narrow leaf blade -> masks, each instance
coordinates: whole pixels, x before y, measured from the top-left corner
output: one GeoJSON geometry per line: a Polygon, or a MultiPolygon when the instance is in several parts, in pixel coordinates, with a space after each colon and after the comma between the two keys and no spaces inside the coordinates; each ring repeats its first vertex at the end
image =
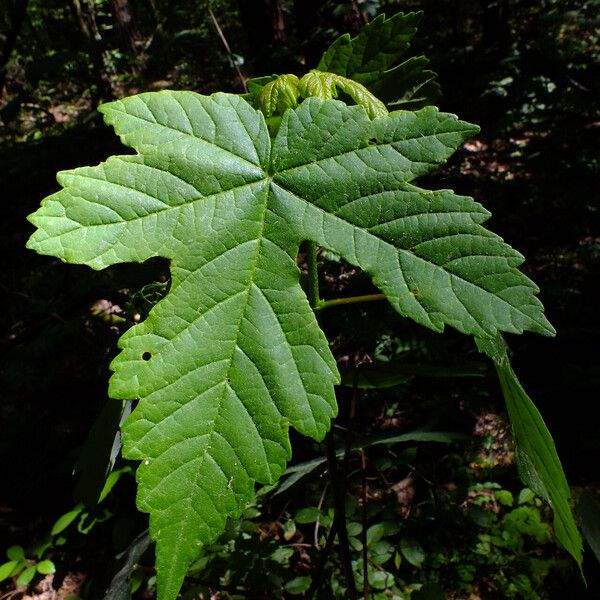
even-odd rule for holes
{"type": "Polygon", "coordinates": [[[122,559],[121,567],[112,579],[110,584],[104,596],[103,600],[131,600],[131,591],[130,576],[135,566],[140,560],[150,545],[151,541],[147,530],[138,535],[122,555],[117,558],[122,559]]]}
{"type": "Polygon", "coordinates": [[[477,340],[478,348],[493,359],[510,419],[517,448],[517,462],[522,480],[529,487],[549,502],[554,512],[554,527],[557,540],[582,568],[582,541],[569,505],[570,490],[551,435],[546,426],[540,413],[521,385],[510,365],[504,341],[499,337],[494,340],[477,340]]]}
{"type": "Polygon", "coordinates": [[[340,368],[341,384],[348,387],[356,387],[362,389],[384,389],[403,384],[415,377],[436,378],[471,377],[483,377],[486,372],[486,365],[480,362],[475,362],[454,367],[418,364],[411,364],[404,361],[392,361],[388,362],[375,362],[371,364],[361,365],[358,370],[354,367],[340,368]]]}

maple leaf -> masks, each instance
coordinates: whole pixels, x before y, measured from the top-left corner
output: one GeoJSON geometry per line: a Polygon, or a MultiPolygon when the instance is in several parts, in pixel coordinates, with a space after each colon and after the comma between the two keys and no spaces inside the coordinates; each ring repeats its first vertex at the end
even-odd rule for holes
{"type": "Polygon", "coordinates": [[[271,483],[281,475],[290,456],[288,425],[318,440],[323,438],[336,411],[334,385],[340,380],[334,358],[299,283],[296,259],[300,243],[310,239],[365,270],[399,313],[439,332],[447,324],[465,333],[491,339],[498,331],[554,333],[536,297],[537,287],[516,268],[524,258],[481,225],[490,214],[471,199],[446,190],[426,191],[410,182],[441,165],[478,128],[429,106],[416,112],[399,111],[371,120],[361,106],[348,106],[339,101],[310,98],[285,113],[275,140],[271,140],[262,114],[237,95],[163,91],[130,97],[100,107],[107,121],[138,154],[112,157],[100,165],[59,173],[62,190],[45,199],[30,219],[38,228],[27,245],[38,252],[99,269],[121,262],[140,262],[159,255],[171,260],[171,290],[150,312],[148,318],[125,333],[119,341],[121,352],[112,363],[111,397],[140,400],[123,429],[123,456],[140,461],[138,506],[150,514],[150,533],[157,542],[158,595],[165,600],[175,598],[200,544],[212,542],[224,528],[227,517],[238,515],[253,495],[254,483],[271,483]]]}

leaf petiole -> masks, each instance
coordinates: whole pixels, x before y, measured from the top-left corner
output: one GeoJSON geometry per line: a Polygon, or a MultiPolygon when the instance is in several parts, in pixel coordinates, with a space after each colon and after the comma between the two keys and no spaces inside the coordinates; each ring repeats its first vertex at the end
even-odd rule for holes
{"type": "Polygon", "coordinates": [[[315,311],[321,309],[319,308],[324,302],[320,299],[319,292],[318,267],[317,250],[317,244],[310,241],[306,243],[307,252],[306,257],[308,273],[308,297],[311,308],[315,311]]]}
{"type": "Polygon", "coordinates": [[[373,294],[357,296],[339,298],[328,300],[321,300],[312,308],[316,311],[324,310],[335,306],[359,303],[385,300],[386,296],[382,292],[377,294],[373,294]]]}
{"type": "Polygon", "coordinates": [[[385,294],[381,293],[331,299],[329,300],[321,300],[319,293],[318,262],[317,249],[317,243],[306,241],[306,258],[308,274],[308,298],[311,307],[315,312],[342,305],[376,301],[385,300],[386,298],[385,294]]]}

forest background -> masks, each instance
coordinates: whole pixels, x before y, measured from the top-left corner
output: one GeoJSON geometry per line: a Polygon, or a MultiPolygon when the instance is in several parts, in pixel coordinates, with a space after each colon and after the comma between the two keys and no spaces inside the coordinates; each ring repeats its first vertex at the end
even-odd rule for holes
{"type": "MultiPolygon", "coordinates": [[[[0,593],[50,594],[50,583],[64,596],[101,597],[129,554],[121,555],[146,525],[134,507],[134,487],[128,464],[116,463],[120,479],[100,507],[81,509],[61,530],[56,519],[77,509],[82,486],[104,467],[84,461],[89,431],[100,415],[106,420],[108,366],[121,332],[144,315],[163,292],[168,272],[161,261],[96,273],[36,255],[24,249],[32,228],[24,218],[56,187],[56,171],[97,162],[123,150],[96,110],[100,102],[148,90],[181,89],[242,92],[244,78],[273,73],[302,73],[316,64],[323,51],[342,32],[356,33],[380,13],[424,11],[410,52],[427,54],[442,91],[435,105],[483,127],[428,183],[473,196],[494,214],[489,226],[526,256],[525,271],[540,287],[548,317],[559,333],[554,340],[528,335],[510,339],[515,368],[551,430],[576,500],[598,494],[599,424],[589,417],[600,391],[600,327],[596,305],[600,258],[598,130],[600,1],[596,0],[370,0],[346,2],[327,0],[0,0],[0,164],[2,269],[0,447],[0,553],[22,546],[27,567],[34,567],[30,584],[11,576],[0,582],[0,593]],[[37,566],[46,559],[58,573],[46,576],[37,566]]],[[[593,552],[585,552],[586,589],[565,555],[549,543],[549,512],[527,496],[518,480],[504,410],[493,375],[481,368],[481,357],[463,340],[420,333],[381,306],[348,308],[324,323],[341,366],[367,365],[375,359],[394,364],[443,363],[483,377],[402,376],[378,392],[361,391],[357,419],[342,408],[340,423],[371,437],[432,428],[449,433],[444,443],[390,443],[348,459],[348,493],[357,512],[352,550],[359,555],[367,533],[378,554],[368,577],[373,595],[394,589],[453,598],[515,598],[600,597],[600,582],[593,552]],[[540,527],[514,526],[518,508],[530,507],[528,526],[539,517],[540,527]],[[364,524],[358,507],[366,501],[372,507],[364,524]]],[[[291,493],[264,494],[190,578],[187,593],[268,598],[302,595],[318,576],[329,582],[331,597],[344,597],[344,577],[334,551],[322,564],[325,574],[315,574],[323,536],[331,526],[322,470],[299,479],[291,493]],[[256,577],[268,570],[273,578],[256,577]]],[[[370,285],[357,270],[322,253],[323,289],[331,296],[369,293],[370,285]]],[[[139,553],[132,583],[139,597],[153,597],[152,553],[139,553]]],[[[323,449],[295,436],[294,464],[315,458],[323,449]]]]}

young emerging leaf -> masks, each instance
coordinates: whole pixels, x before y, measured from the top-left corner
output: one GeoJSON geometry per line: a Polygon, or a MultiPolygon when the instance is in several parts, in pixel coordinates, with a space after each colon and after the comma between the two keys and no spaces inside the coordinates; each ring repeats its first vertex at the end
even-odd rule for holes
{"type": "Polygon", "coordinates": [[[388,113],[386,106],[365,87],[361,84],[340,75],[313,70],[302,77],[299,83],[298,89],[303,98],[316,97],[324,100],[338,97],[338,89],[354,100],[356,104],[363,107],[371,119],[384,116],[388,113]]]}
{"type": "Polygon", "coordinates": [[[370,118],[382,117],[388,113],[386,106],[363,85],[340,75],[312,70],[304,75],[300,81],[295,75],[289,74],[281,75],[271,79],[262,86],[255,83],[249,88],[253,91],[247,97],[267,118],[277,114],[281,115],[289,108],[297,107],[299,97],[306,98],[314,97],[324,100],[338,98],[338,90],[344,93],[356,103],[364,108],[370,118]]]}
{"type": "Polygon", "coordinates": [[[288,74],[277,77],[262,87],[257,95],[258,100],[258,104],[263,113],[268,117],[278,112],[282,114],[285,110],[297,106],[298,88],[299,78],[292,74],[288,74]]]}
{"type": "Polygon", "coordinates": [[[64,189],[44,200],[41,208],[29,218],[38,228],[27,245],[36,251],[100,269],[119,262],[143,261],[158,255],[171,260],[172,288],[143,321],[121,337],[121,352],[113,362],[110,395],[119,399],[140,399],[124,426],[123,455],[141,461],[138,473],[140,508],[150,513],[150,531],[157,544],[158,589],[161,599],[174,599],[200,544],[209,543],[223,530],[227,516],[238,515],[252,495],[255,481],[273,483],[283,471],[290,454],[287,426],[321,440],[336,409],[333,387],[339,380],[335,362],[302,289],[295,261],[302,240],[317,242],[367,272],[400,313],[440,332],[446,323],[465,333],[491,338],[499,331],[553,333],[535,296],[537,289],[517,268],[523,258],[480,224],[490,216],[478,203],[447,190],[425,191],[410,182],[441,165],[477,128],[430,106],[415,113],[399,111],[370,121],[363,107],[312,98],[284,114],[277,136],[271,141],[263,116],[240,97],[221,93],[208,97],[189,92],[159,92],[138,95],[100,107],[107,121],[138,154],[112,157],[101,165],[61,173],[58,178],[64,189]]]}

